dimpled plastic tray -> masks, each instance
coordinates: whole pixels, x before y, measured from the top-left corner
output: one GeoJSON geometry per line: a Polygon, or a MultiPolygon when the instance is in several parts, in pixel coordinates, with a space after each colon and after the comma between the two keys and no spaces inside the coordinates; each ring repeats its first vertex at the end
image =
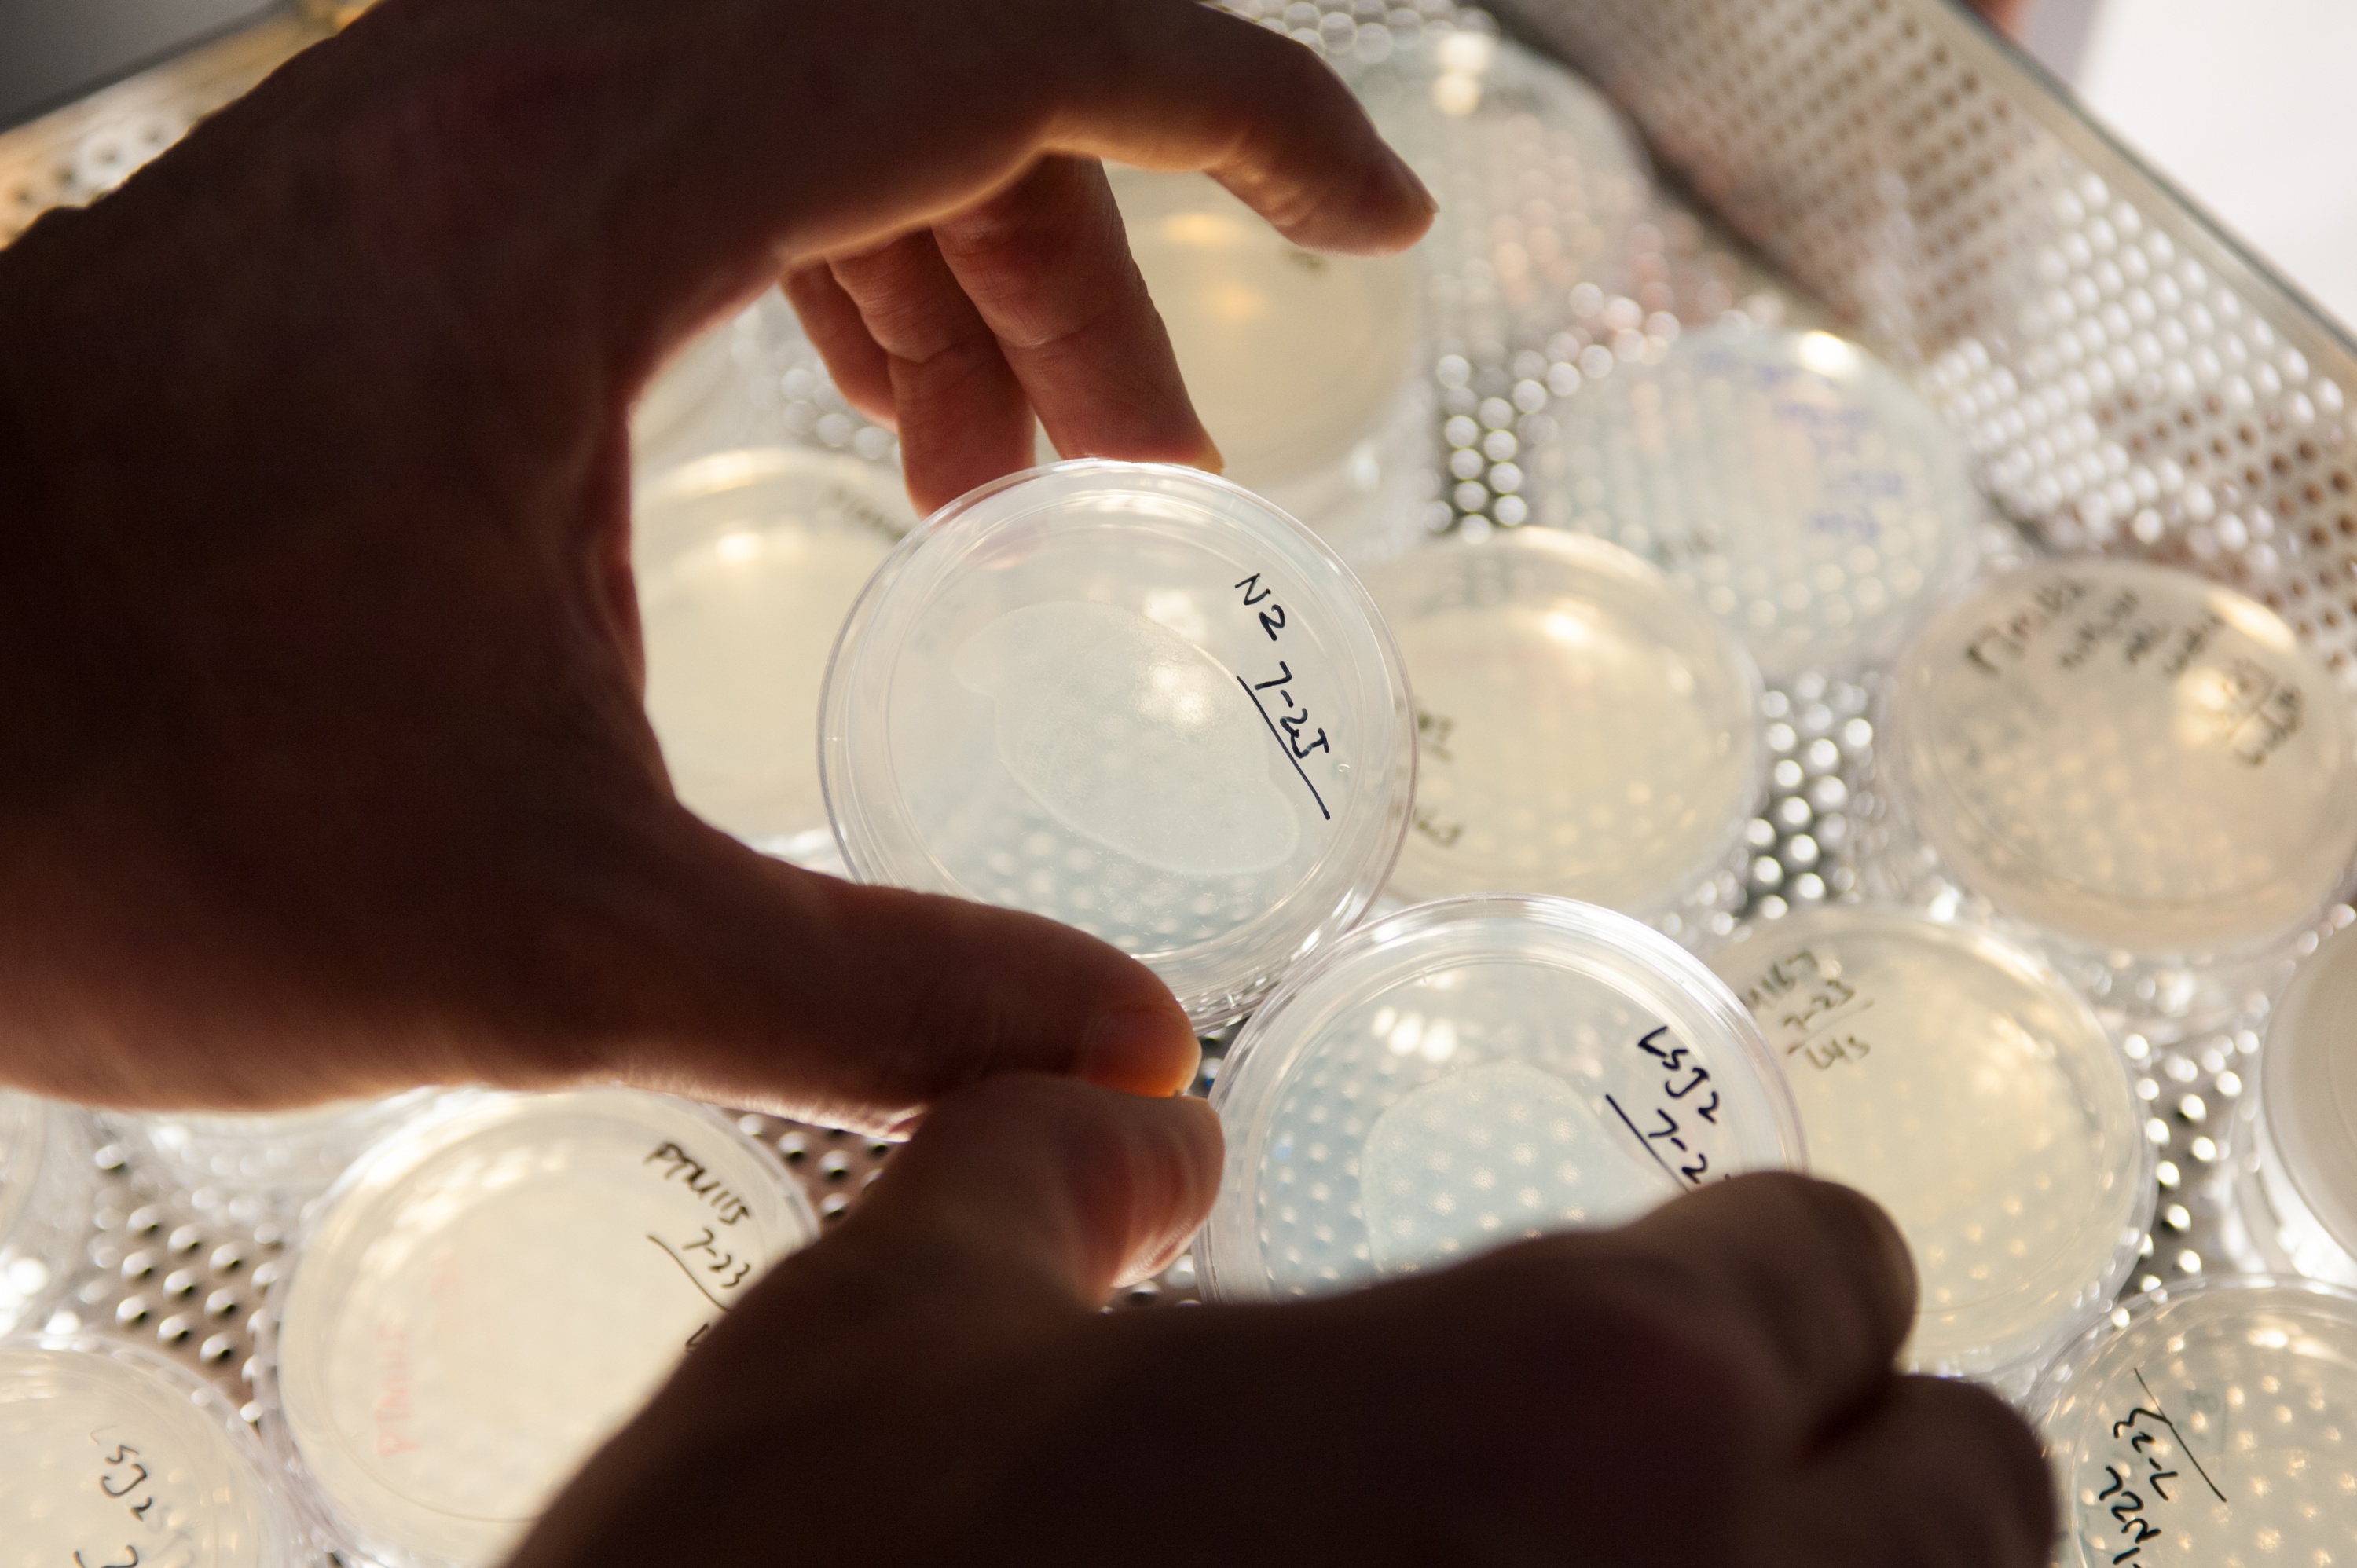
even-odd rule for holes
{"type": "MultiPolygon", "coordinates": [[[[1708,327],[1825,328],[1864,343],[1916,388],[1962,439],[1986,499],[1981,572],[2042,554],[2108,554],[2162,562],[2232,585],[2276,609],[2346,687],[2357,667],[2357,477],[2346,404],[2357,355],[2344,337],[2085,119],[1961,7],[1936,0],[1513,0],[1502,20],[1449,5],[1240,0],[1237,10],[1318,50],[1347,73],[1494,70],[1501,32],[1573,64],[1628,113],[1661,177],[1632,187],[1580,93],[1504,91],[1468,108],[1488,153],[1455,162],[1426,292],[1421,371],[1434,400],[1416,525],[1475,534],[1532,519],[1528,492],[1562,446],[1566,404],[1592,381],[1708,327]]],[[[2155,1223],[2126,1290],[2224,1270],[2212,1193],[2269,1009],[2313,934],[2280,944],[2229,974],[2191,974],[2113,953],[2044,950],[2101,1012],[2129,1061],[2159,1185],[2155,1223]]],[[[1876,886],[1933,911],[1992,914],[1895,843],[1876,777],[1880,674],[1799,672],[1769,688],[1760,717],[1770,782],[1738,852],[1677,918],[1681,939],[1708,945],[1747,924],[1876,886]]],[[[118,1141],[100,1148],[101,1194],[84,1267],[53,1309],[76,1323],[165,1347],[246,1402],[252,1321],[294,1218],[283,1195],[188,1187],[118,1141]]],[[[320,0],[0,135],[0,242],[48,207],[91,199],[351,9],[320,0]]],[[[889,466],[893,438],[849,409],[773,297],[759,306],[734,413],[711,445],[804,444],[889,466]]],[[[839,1213],[881,1155],[862,1141],[763,1120],[823,1208],[839,1213]]],[[[1126,1298],[1164,1302],[1193,1294],[1189,1261],[1126,1298]]],[[[2322,912],[2319,930],[2352,921],[2345,902],[2322,912]]]]}

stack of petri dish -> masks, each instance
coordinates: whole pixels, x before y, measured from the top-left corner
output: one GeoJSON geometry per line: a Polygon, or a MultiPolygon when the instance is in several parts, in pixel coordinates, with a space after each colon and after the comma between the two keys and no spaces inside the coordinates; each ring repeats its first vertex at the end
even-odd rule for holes
{"type": "Polygon", "coordinates": [[[82,1109],[0,1088],[0,1335],[42,1325],[42,1315],[69,1283],[92,1226],[95,1178],[89,1116],[82,1109]]]}
{"type": "Polygon", "coordinates": [[[1390,890],[1407,900],[1496,890],[1560,895],[1651,918],[1692,894],[1727,862],[1764,787],[1758,673],[1738,643],[1656,570],[1619,547],[1591,538],[1529,529],[1429,544],[1369,574],[1368,585],[1397,639],[1415,699],[1419,756],[1415,813],[1390,890]]]}
{"type": "Polygon", "coordinates": [[[2357,858],[2357,725],[2330,673],[2271,610],[2233,590],[2185,573],[2127,560],[2048,561],[1991,581],[1941,610],[1895,666],[1884,733],[1900,831],[1930,849],[1939,872],[2003,913],[2079,948],[2133,960],[2212,964],[2271,948],[2319,917],[2357,858]]]}
{"type": "Polygon", "coordinates": [[[1682,948],[1634,919],[1566,899],[1490,896],[1439,901],[1376,919],[1298,967],[1242,1031],[1224,1063],[1212,1096],[1227,1135],[1227,1162],[1217,1206],[1195,1246],[1204,1293],[1227,1301],[1313,1296],[1441,1266],[1519,1239],[1622,1222],[1683,1193],[1745,1171],[1804,1165],[1803,1133],[1788,1090],[1758,1029],[1721,983],[1682,948]]]}
{"type": "Polygon", "coordinates": [[[2029,1398],[2060,1490],[2064,1522],[2056,1559],[2062,1568],[2144,1568],[2152,1563],[2341,1563],[2357,1550],[2357,1294],[2319,1283],[2249,1278],[2208,1281],[2147,1294],[2123,1309],[2048,1368],[2029,1398]]]}
{"type": "Polygon", "coordinates": [[[1710,960],[1758,1020],[1792,1090],[1816,1175],[1853,1186],[1883,1205],[1899,1223],[1917,1264],[1920,1308],[1905,1355],[1914,1369],[1979,1377],[2018,1393],[2054,1351],[2106,1309],[2136,1258],[2152,1201],[2153,1146],[2146,1137],[2125,1064],[2088,1005],[2035,956],[1992,934],[1887,908],[1834,906],[1761,923],[1710,960]]]}
{"type": "Polygon", "coordinates": [[[1156,969],[1202,1029],[1246,1012],[1296,961],[1339,938],[1375,897],[1400,848],[1414,789],[1415,744],[1407,689],[1392,640],[1355,576],[1314,532],[1240,488],[1186,468],[1082,460],[1019,476],[975,490],[911,532],[867,587],[843,629],[824,693],[823,783],[845,864],[858,879],[960,896],[1052,917],[1111,942],[1156,969]]]}
{"type": "Polygon", "coordinates": [[[1415,370],[1420,333],[1416,266],[1409,256],[1368,257],[1320,254],[1292,244],[1237,198],[1206,176],[1116,168],[1109,172],[1132,253],[1166,326],[1194,406],[1226,461],[1225,476],[1303,521],[1354,560],[1378,557],[1414,537],[1414,498],[1405,487],[1426,455],[1430,408],[1415,370]]]}
{"type": "Polygon", "coordinates": [[[1608,537],[1660,565],[1744,639],[1771,682],[1811,671],[1842,672],[1889,653],[1928,604],[1971,572],[1985,510],[1956,436],[1900,380],[1857,345],[1823,332],[1793,333],[1729,324],[1680,338],[1656,361],[1622,364],[1566,403],[1534,521],[1608,537]]]}
{"type": "Polygon", "coordinates": [[[816,762],[820,697],[835,635],[868,580],[916,521],[897,472],[848,456],[810,448],[776,447],[716,453],[666,471],[638,489],[633,506],[633,556],[647,664],[646,705],[681,800],[705,820],[765,852],[827,870],[837,865],[816,762]]]}
{"type": "Polygon", "coordinates": [[[46,1337],[0,1339],[0,1520],[7,1521],[0,1555],[10,1568],[73,1564],[80,1568],[291,1568],[301,1561],[292,1513],[251,1430],[219,1391],[157,1355],[91,1338],[46,1337]]]}
{"type": "Polygon", "coordinates": [[[503,1557],[586,1456],[629,1418],[716,1319],[743,1297],[773,1262],[815,1239],[817,1220],[775,1156],[712,1111],[653,1094],[602,1090],[527,1096],[467,1095],[397,1133],[350,1169],[315,1212],[275,1305],[275,1337],[263,1348],[275,1418],[264,1423],[291,1474],[308,1478],[332,1518],[331,1537],[388,1563],[472,1568],[503,1557]]]}

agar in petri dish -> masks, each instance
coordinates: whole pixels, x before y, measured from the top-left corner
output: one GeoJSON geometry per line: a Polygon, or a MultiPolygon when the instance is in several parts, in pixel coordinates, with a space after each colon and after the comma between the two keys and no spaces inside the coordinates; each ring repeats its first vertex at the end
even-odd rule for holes
{"type": "Polygon", "coordinates": [[[1157,969],[1201,1028],[1238,1016],[1297,959],[1349,929],[1383,885],[1404,835],[1415,781],[1413,725],[1399,659],[1371,600],[1333,552],[1296,521],[1237,487],[1186,468],[1082,461],[1036,471],[976,490],[909,534],[846,621],[825,692],[822,768],[844,860],[860,880],[946,893],[1046,915],[1110,941],[1157,969]]]}
{"type": "Polygon", "coordinates": [[[2304,1274],[2357,1287],[2357,942],[2341,935],[2329,938],[2299,967],[2274,1013],[2258,1058],[2259,1110],[2254,1165],[2265,1218],[2288,1259],[2304,1274]]]}
{"type": "Polygon", "coordinates": [[[279,1316],[275,1367],[285,1432],[348,1533],[368,1551],[414,1564],[485,1565],[505,1554],[590,1452],[633,1415],[701,1335],[748,1292],[770,1264],[815,1238],[816,1219],[777,1160],[712,1112],[665,1097],[616,1089],[529,1096],[479,1095],[406,1128],[371,1151],[328,1196],[302,1243],[279,1316]]]}
{"type": "Polygon", "coordinates": [[[1711,965],[1752,1011],[1787,1076],[1807,1138],[1814,1175],[1851,1185],[1885,1206],[1907,1238],[1920,1277],[1919,1313],[1905,1357],[1915,1370],[1978,1375],[2001,1382],[2028,1374],[2108,1305],[2136,1258],[2150,1201],[2151,1151],[2125,1067],[2092,1010],[2038,959],[1990,935],[1896,909],[1836,905],[1765,923],[1711,958],[1711,965]]]}
{"type": "Polygon", "coordinates": [[[1988,584],[1939,613],[1896,666],[1886,732],[1897,794],[1910,820],[1955,879],[2013,916],[2083,942],[2137,955],[2216,954],[2256,948],[2313,919],[2340,884],[2357,850],[2357,727],[2330,675],[2270,610],[2236,592],[2180,571],[2116,559],[2041,563],[1988,584]]]}
{"type": "Polygon", "coordinates": [[[1416,809],[1390,889],[1410,900],[1475,892],[1518,891],[1561,895],[1637,914],[1655,914],[1690,892],[1732,852],[1762,789],[1759,677],[1740,646],[1652,566],[1614,545],[1577,535],[1519,529],[1476,542],[1437,542],[1372,572],[1366,580],[1398,643],[1415,697],[1419,750],[1416,809]]]}
{"type": "Polygon", "coordinates": [[[1802,1134],[1787,1088],[1750,1016],[1699,961],[1661,934],[1622,915],[1555,897],[1483,896],[1429,903],[1373,921],[1298,967],[1238,1036],[1211,1094],[1227,1136],[1227,1165],[1216,1207],[1194,1250],[1207,1295],[1237,1301],[1310,1296],[1439,1267],[1531,1235],[1620,1223],[1689,1190],[1744,1171],[1803,1165],[1802,1134]]]}
{"type": "Polygon", "coordinates": [[[38,1316],[78,1265],[82,1243],[91,1228],[94,1175],[87,1116],[81,1108],[0,1088],[0,1335],[38,1325],[38,1316]]]}
{"type": "Polygon", "coordinates": [[[767,852],[804,862],[833,845],[816,761],[819,701],[835,635],[869,578],[916,521],[896,472],[847,456],[809,449],[770,448],[715,454],[659,476],[640,489],[634,500],[633,551],[647,663],[647,706],[680,800],[705,820],[767,852]]]}
{"type": "Polygon", "coordinates": [[[228,1400],[200,1380],[158,1356],[127,1346],[48,1337],[0,1340],[0,1568],[55,1568],[68,1564],[138,1564],[138,1568],[291,1568],[298,1558],[285,1503],[273,1489],[261,1447],[228,1400]]]}
{"type": "MultiPolygon", "coordinates": [[[[1225,476],[1316,524],[1326,508],[1373,485],[1382,464],[1397,456],[1383,450],[1390,413],[1412,377],[1420,327],[1415,264],[1406,256],[1357,257],[1318,253],[1296,245],[1209,176],[1109,169],[1135,259],[1163,319],[1196,410],[1226,460],[1225,476]]],[[[1409,436],[1420,456],[1428,434],[1420,424],[1409,436]]]]}
{"type": "Polygon", "coordinates": [[[1932,409],[1862,348],[1831,335],[1720,327],[1680,338],[1657,363],[1624,363],[1565,403],[1550,481],[1541,495],[1539,521],[1609,538],[1661,565],[1743,639],[1771,682],[1809,670],[1843,670],[1889,652],[1926,603],[1970,572],[1983,509],[1962,446],[1932,409]]]}
{"type": "Polygon", "coordinates": [[[2056,1477],[2064,1522],[2054,1560],[2064,1568],[2142,1568],[2146,1564],[2323,1564],[2348,1561],[2357,1551],[2357,1294],[2323,1283],[2246,1276],[2202,1281],[2139,1297],[2047,1369],[2030,1395],[2030,1406],[2056,1477]]]}

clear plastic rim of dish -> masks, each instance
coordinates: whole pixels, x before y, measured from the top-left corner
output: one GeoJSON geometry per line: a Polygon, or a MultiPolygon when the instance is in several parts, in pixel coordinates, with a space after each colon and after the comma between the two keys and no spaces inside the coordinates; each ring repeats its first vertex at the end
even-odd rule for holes
{"type": "Polygon", "coordinates": [[[826,674],[820,718],[821,780],[838,847],[854,880],[975,898],[934,859],[893,778],[889,735],[890,693],[903,637],[985,539],[1045,511],[1108,488],[1141,489],[1208,510],[1280,546],[1286,564],[1348,629],[1356,722],[1371,744],[1389,736],[1388,758],[1369,757],[1366,771],[1388,774],[1388,789],[1362,780],[1341,814],[1347,818],[1310,873],[1268,909],[1217,938],[1193,947],[1135,955],[1168,983],[1200,1033],[1249,1013],[1290,967],[1352,927],[1382,890],[1401,851],[1412,812],[1416,765],[1412,702],[1403,660],[1376,605],[1341,556],[1313,531],[1260,496],[1200,470],[1171,465],[1077,459],[1006,476],[953,500],[912,530],[870,581],[838,635],[826,674]],[[965,521],[975,509],[1013,490],[1041,486],[1038,505],[975,528],[965,521]]]}
{"type": "Polygon", "coordinates": [[[262,1536],[254,1560],[267,1568],[295,1568],[300,1560],[299,1508],[258,1437],[237,1410],[214,1384],[166,1357],[143,1347],[86,1332],[33,1332],[0,1336],[0,1356],[14,1350],[31,1350],[46,1355],[88,1355],[128,1369],[134,1378],[155,1382],[158,1391],[193,1407],[218,1430],[225,1448],[244,1473],[250,1495],[255,1501],[262,1536]]]}
{"type": "Polygon", "coordinates": [[[0,1174],[16,1190],[0,1190],[0,1337],[43,1328],[42,1315],[59,1306],[82,1263],[81,1251],[91,1230],[99,1181],[93,1157],[97,1142],[90,1112],[83,1107],[20,1091],[0,1090],[0,1115],[12,1101],[24,1106],[36,1144],[23,1160],[21,1187],[14,1184],[20,1172],[16,1158],[0,1174]]]}
{"type": "MultiPolygon", "coordinates": [[[[2333,1112],[2330,1079],[2319,1086],[2314,1070],[2304,1077],[2289,1070],[2301,1059],[2323,1052],[2324,1040],[2336,1037],[2330,1020],[2310,1017],[2338,971],[2357,960],[2346,936],[2336,932],[2296,967],[2290,983],[2276,1000],[2259,1049],[2246,1071],[2245,1106],[2251,1145],[2232,1160],[2224,1194],[2259,1258],[2273,1267],[2287,1265],[2306,1276],[2357,1287],[2357,1194],[2338,1193],[2331,1178],[2357,1173],[2357,1149],[2319,1147],[2298,1110],[2305,1098],[2320,1099],[2333,1112]]],[[[2355,976],[2341,990],[2357,989],[2355,976]]]]}
{"type": "MultiPolygon", "coordinates": [[[[557,1100],[609,1091],[594,1088],[548,1093],[466,1089],[439,1091],[443,1100],[429,1112],[399,1127],[357,1157],[324,1195],[308,1205],[281,1274],[269,1286],[264,1309],[256,1315],[253,1374],[258,1434],[274,1473],[287,1477],[302,1531],[313,1550],[335,1561],[365,1563],[382,1568],[438,1568],[446,1560],[380,1541],[353,1520],[314,1474],[295,1439],[285,1403],[280,1363],[284,1347],[283,1316],[301,1268],[319,1234],[359,1186],[397,1186],[441,1150],[495,1126],[517,1112],[557,1100]]],[[[748,1137],[713,1106],[667,1094],[613,1086],[615,1090],[655,1101],[706,1124],[755,1160],[781,1189],[788,1209],[804,1233],[803,1248],[823,1236],[821,1223],[802,1186],[767,1143],[748,1137]]]]}
{"type": "MultiPolygon", "coordinates": [[[[2039,950],[1968,916],[1945,919],[1916,906],[1870,901],[1859,903],[1827,903],[1751,925],[1752,940],[1759,940],[1784,926],[1787,918],[1868,918],[1905,928],[1956,948],[2051,991],[2056,1000],[2083,1014],[2093,1040],[2116,1069],[2129,1114],[2130,1144],[2135,1152],[2129,1219],[2099,1273],[2091,1276],[2085,1301],[2035,1346],[1983,1365],[1932,1365],[1918,1369],[1932,1375],[1972,1378],[2015,1397],[2022,1394],[2062,1348],[2076,1341],[2115,1300],[2140,1256],[2158,1201],[2158,1147],[2144,1133],[2141,1103],[2134,1096],[2134,1073],[2113,1036],[2091,1005],[2039,950]]],[[[1707,950],[1706,961],[1714,961],[1739,944],[1732,938],[1707,950]]]]}
{"type": "MultiPolygon", "coordinates": [[[[1595,535],[1541,526],[1491,532],[1485,539],[1444,539],[1371,570],[1370,576],[1395,572],[1437,551],[1523,550],[1548,556],[1577,570],[1615,578],[1623,588],[1656,591],[1664,602],[1686,609],[1738,674],[1746,696],[1737,743],[1749,749],[1749,764],[1739,807],[1727,820],[1721,833],[1674,876],[1664,876],[1655,897],[1629,905],[1626,910],[1652,922],[1692,901],[1723,871],[1749,858],[1744,848],[1747,826],[1758,811],[1764,811],[1771,765],[1760,719],[1767,688],[1760,669],[1748,648],[1717,616],[1684,592],[1657,565],[1613,541],[1595,535]]],[[[1433,899],[1460,896],[1437,893],[1433,899]]]]}
{"type": "Polygon", "coordinates": [[[2050,1419],[2057,1406],[2073,1391],[2077,1381],[2115,1340],[2179,1303],[2217,1298],[2287,1295],[2339,1319],[2351,1345],[2357,1345],[2357,1290],[2309,1278],[2277,1274],[2235,1274],[2201,1277],[2177,1284],[2154,1286],[2115,1306],[2112,1312],[2054,1356],[2036,1378],[2020,1404],[2045,1444],[2051,1444],[2050,1419]]]}
{"type": "MultiPolygon", "coordinates": [[[[1478,894],[1423,903],[1370,922],[1293,971],[1243,1026],[1226,1058],[1208,1099],[1228,1132],[1225,1168],[1216,1206],[1194,1242],[1194,1257],[1206,1300],[1256,1301],[1276,1300],[1257,1263],[1255,1185],[1247,1176],[1260,1163],[1272,1101],[1315,1036],[1312,1029],[1297,1029],[1273,1042],[1305,993],[1340,969],[1411,943],[1444,938],[1461,928],[1509,920],[1542,929],[1556,940],[1558,954],[1587,960],[1592,975],[1622,990],[1696,1038],[1731,1041],[1757,1080],[1774,1122],[1784,1169],[1808,1170],[1804,1133],[1787,1081],[1755,1020],[1703,961],[1668,937],[1631,917],[1571,899],[1544,895],[1478,894]]],[[[1456,948],[1436,956],[1448,965],[1462,963],[1475,953],[1456,948]]]]}
{"type": "MultiPolygon", "coordinates": [[[[2331,887],[2319,894],[2310,911],[2264,933],[2206,943],[2126,946],[2047,923],[1978,880],[1926,822],[1954,793],[1944,778],[1922,779],[1907,754],[1923,722],[1901,689],[1901,680],[1937,630],[1965,605],[2045,571],[2131,565],[2182,578],[2201,588],[2252,599],[2238,588],[2185,567],[2130,557],[2035,555],[2001,570],[1976,572],[1925,603],[1894,656],[1885,663],[1872,707],[1877,740],[1880,833],[1863,870],[1878,897],[1922,906],[1942,885],[1972,905],[1977,922],[2017,943],[2036,949],[2099,1008],[2115,1009],[2126,1018],[2163,1020],[2188,1033],[2230,1014],[2254,993],[2276,989],[2276,967],[2289,959],[2294,942],[2346,894],[2357,865],[2344,866],[2331,887]]],[[[2345,702],[2336,682],[2328,688],[2331,700],[2345,702]]],[[[2314,659],[2313,650],[2299,640],[2301,656],[2314,659]]]]}

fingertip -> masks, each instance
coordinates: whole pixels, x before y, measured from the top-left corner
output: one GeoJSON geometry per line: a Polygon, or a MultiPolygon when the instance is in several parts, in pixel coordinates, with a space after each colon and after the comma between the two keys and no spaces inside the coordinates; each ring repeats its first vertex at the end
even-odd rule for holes
{"type": "Polygon", "coordinates": [[[1168,1006],[1117,1010],[1100,1016],[1089,1027],[1083,1040],[1078,1070],[1082,1079],[1101,1087],[1143,1096],[1165,1098],[1182,1092],[1193,1080],[1201,1065],[1200,1045],[1184,1014],[1173,1004],[1168,1006]]]}

